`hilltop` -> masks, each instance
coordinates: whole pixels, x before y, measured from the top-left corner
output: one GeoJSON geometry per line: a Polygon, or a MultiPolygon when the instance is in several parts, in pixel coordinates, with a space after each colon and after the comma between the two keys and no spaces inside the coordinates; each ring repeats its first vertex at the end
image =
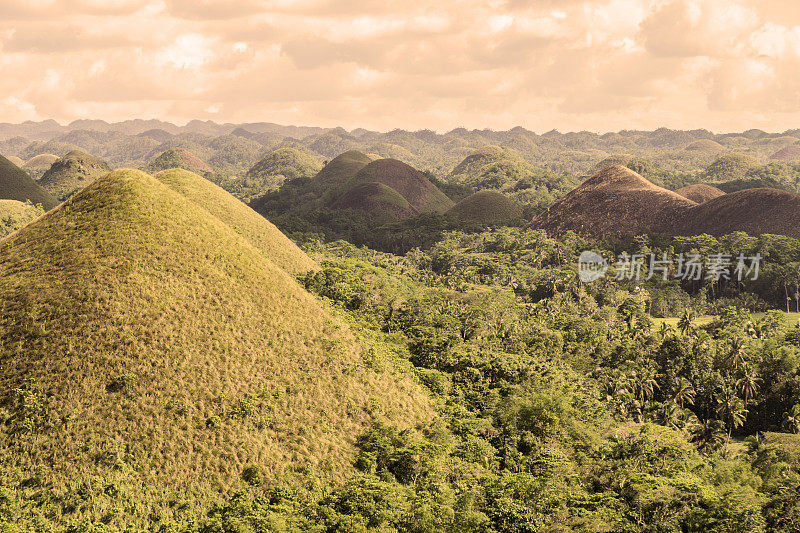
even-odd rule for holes
{"type": "Polygon", "coordinates": [[[24,171],[12,163],[4,157],[0,155],[0,199],[8,199],[23,202],[29,201],[34,204],[40,204],[45,210],[50,209],[56,206],[58,202],[51,194],[39,185],[24,171]]]}
{"type": "Polygon", "coordinates": [[[24,161],[20,158],[16,156],[11,155],[9,156],[5,156],[8,161],[21,168],[24,164],[24,161]]]}
{"type": "Polygon", "coordinates": [[[684,148],[685,151],[698,152],[708,155],[712,155],[719,154],[726,151],[726,148],[719,143],[710,139],[701,139],[691,143],[684,148]]]}
{"type": "Polygon", "coordinates": [[[182,169],[171,169],[159,172],[155,176],[158,180],[196,204],[206,209],[213,215],[234,228],[256,248],[277,265],[291,274],[297,274],[316,269],[318,265],[271,223],[225,190],[196,174],[182,169]]]}
{"type": "MultiPolygon", "coordinates": [[[[118,170],[93,183],[57,209],[0,242],[0,371],[0,387],[6,423],[0,426],[0,476],[4,482],[48,493],[70,508],[41,518],[64,530],[88,520],[110,528],[148,529],[154,519],[169,524],[194,516],[256,479],[282,480],[296,471],[330,481],[352,471],[355,437],[366,432],[379,412],[400,428],[423,427],[433,416],[426,394],[405,375],[366,366],[361,347],[347,327],[236,230],[150,176],[135,170],[118,170]]],[[[39,510],[24,508],[26,518],[39,510]]],[[[60,502],[47,507],[62,510],[60,502]]]]}
{"type": "Polygon", "coordinates": [[[332,209],[352,209],[368,213],[376,223],[380,223],[407,218],[418,214],[417,210],[398,192],[385,184],[376,182],[368,182],[354,187],[330,205],[332,209]]]}
{"type": "Polygon", "coordinates": [[[54,154],[46,153],[33,156],[19,166],[24,170],[34,179],[40,179],[45,172],[60,158],[54,154]]]}
{"type": "Polygon", "coordinates": [[[613,165],[602,170],[571,191],[545,211],[533,219],[531,226],[558,235],[570,230],[584,236],[601,237],[617,234],[635,234],[651,232],[662,233],[675,226],[677,213],[697,204],[673,192],[654,185],[635,172],[621,165],[613,165]]]}
{"type": "Polygon", "coordinates": [[[386,185],[399,193],[416,210],[421,213],[428,212],[434,212],[443,213],[453,205],[452,201],[427,178],[411,166],[394,159],[379,159],[364,166],[349,183],[351,187],[365,183],[376,182],[386,185]]]}
{"type": "Polygon", "coordinates": [[[102,160],[80,150],[70,152],[52,164],[40,179],[39,184],[44,188],[60,198],[64,199],[76,191],[86,186],[110,171],[110,167],[102,160]]]}
{"type": "Polygon", "coordinates": [[[522,208],[515,202],[501,193],[494,191],[479,191],[459,202],[447,212],[462,220],[467,220],[486,223],[496,221],[508,220],[521,217],[522,215],[522,208]]]}
{"type": "Polygon", "coordinates": [[[491,145],[487,145],[476,150],[463,159],[451,172],[447,178],[448,182],[464,185],[478,189],[503,189],[521,179],[529,178],[537,173],[536,169],[512,149],[491,145]]]}
{"type": "Polygon", "coordinates": [[[184,148],[173,148],[165,151],[148,164],[146,168],[148,172],[153,173],[174,168],[180,168],[194,172],[201,173],[211,173],[215,171],[211,166],[189,150],[184,148]]]}
{"type": "Polygon", "coordinates": [[[694,184],[675,190],[675,193],[680,195],[697,203],[702,203],[727,193],[713,186],[705,184],[694,184]]]}

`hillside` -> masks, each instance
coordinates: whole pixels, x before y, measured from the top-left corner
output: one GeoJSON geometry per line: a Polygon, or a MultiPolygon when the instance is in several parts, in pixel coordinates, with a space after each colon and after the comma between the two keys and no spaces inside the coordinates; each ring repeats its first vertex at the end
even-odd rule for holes
{"type": "Polygon", "coordinates": [[[30,203],[26,203],[15,200],[2,199],[0,202],[0,238],[26,225],[44,213],[42,209],[30,203]]]}
{"type": "Polygon", "coordinates": [[[503,189],[521,179],[530,178],[537,170],[513,150],[497,146],[489,145],[476,150],[462,160],[451,172],[447,179],[448,182],[464,185],[478,189],[503,189]]]}
{"type": "Polygon", "coordinates": [[[770,159],[773,160],[787,162],[796,162],[800,161],[800,144],[794,144],[783,148],[779,150],[770,156],[770,159]]]}
{"type": "Polygon", "coordinates": [[[310,258],[270,222],[223,189],[194,173],[181,169],[172,169],[159,172],[155,176],[158,180],[196,204],[202,207],[233,228],[274,263],[291,274],[297,274],[316,269],[316,263],[310,258]]]}
{"type": "Polygon", "coordinates": [[[58,202],[52,195],[38,184],[25,172],[2,156],[0,156],[0,199],[8,199],[23,202],[29,201],[35,204],[40,204],[45,210],[50,209],[56,206],[58,202]]]}
{"type": "Polygon", "coordinates": [[[377,222],[385,222],[407,218],[419,213],[399,192],[384,184],[376,182],[368,182],[354,187],[330,205],[332,209],[352,209],[368,213],[377,222]]]}
{"type": "Polygon", "coordinates": [[[744,178],[749,170],[759,165],[758,160],[750,156],[739,153],[731,153],[720,156],[711,165],[707,167],[703,174],[704,179],[708,181],[730,181],[744,178]]]}
{"type": "Polygon", "coordinates": [[[675,226],[678,213],[697,204],[673,192],[654,185],[633,171],[620,165],[614,165],[606,168],[585,181],[545,211],[533,219],[531,227],[542,229],[553,235],[560,235],[567,231],[573,231],[586,237],[603,237],[618,234],[626,235],[652,232],[665,233],[675,226]]]}
{"type": "Polygon", "coordinates": [[[64,199],[76,191],[88,185],[98,178],[109,172],[110,168],[105,162],[83,151],[76,150],[70,152],[55,162],[44,174],[39,180],[39,184],[44,188],[61,199],[64,199]]]}
{"type": "Polygon", "coordinates": [[[350,186],[373,182],[381,183],[393,189],[406,199],[411,206],[420,213],[429,212],[443,213],[452,206],[453,202],[428,179],[414,168],[400,161],[392,159],[379,159],[368,164],[362,168],[350,182],[350,186]]]}
{"type": "Polygon", "coordinates": [[[697,203],[702,203],[725,194],[725,192],[713,186],[705,184],[694,184],[675,190],[675,193],[684,197],[697,203]]]}
{"type": "Polygon", "coordinates": [[[210,173],[215,170],[204,161],[187,149],[183,148],[172,148],[163,152],[147,165],[146,170],[151,173],[155,173],[164,170],[175,168],[180,168],[194,172],[203,173],[210,173]]]}
{"type": "Polygon", "coordinates": [[[310,178],[323,169],[321,163],[308,153],[292,148],[280,148],[267,154],[247,171],[246,175],[247,181],[255,181],[261,184],[261,192],[278,187],[285,179],[310,178]]]}
{"type": "MultiPolygon", "coordinates": [[[[61,531],[85,522],[104,522],[107,529],[148,530],[154,521],[173,524],[202,512],[259,477],[280,481],[295,471],[329,480],[352,470],[355,437],[365,432],[378,412],[400,428],[420,427],[433,417],[426,395],[405,376],[368,368],[350,331],[292,279],[229,226],[148,175],[132,170],[119,170],[89,186],[60,207],[0,243],[0,349],[0,383],[6,424],[0,425],[0,478],[27,494],[26,487],[51,495],[46,508],[65,511],[46,515],[61,531]]],[[[39,510],[27,507],[22,510],[28,520],[39,510]]]]}
{"type": "Polygon", "coordinates": [[[707,233],[713,235],[722,235],[737,231],[743,231],[755,236],[767,233],[785,235],[800,239],[800,196],[791,192],[766,188],[756,188],[726,194],[710,200],[691,209],[681,216],[680,222],[675,233],[689,235],[707,233]]]}
{"type": "Polygon", "coordinates": [[[462,220],[467,220],[479,222],[488,222],[508,220],[522,216],[522,208],[515,202],[501,193],[493,191],[480,191],[460,201],[447,212],[452,214],[462,220]]]}
{"type": "Polygon", "coordinates": [[[40,154],[33,157],[24,162],[20,167],[28,173],[33,179],[40,179],[43,174],[60,158],[56,155],[47,153],[48,154],[40,154]]]}

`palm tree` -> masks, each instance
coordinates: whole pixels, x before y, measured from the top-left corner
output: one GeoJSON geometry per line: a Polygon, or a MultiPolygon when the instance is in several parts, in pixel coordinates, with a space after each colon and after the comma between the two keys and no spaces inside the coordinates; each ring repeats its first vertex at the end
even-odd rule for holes
{"type": "Polygon", "coordinates": [[[737,388],[742,396],[743,396],[745,405],[747,405],[750,399],[754,398],[758,392],[761,379],[757,377],[756,373],[750,365],[743,365],[741,373],[741,377],[736,383],[737,388]]]}
{"type": "Polygon", "coordinates": [[[719,420],[707,419],[702,421],[698,421],[691,429],[691,441],[695,443],[699,451],[705,453],[709,453],[717,449],[724,440],[723,424],[719,420]]]}
{"type": "Polygon", "coordinates": [[[693,328],[692,322],[695,317],[694,312],[687,308],[685,309],[683,314],[677,325],[679,330],[684,336],[691,332],[693,328]]]}
{"type": "Polygon", "coordinates": [[[746,419],[747,411],[745,405],[732,389],[725,387],[717,399],[717,414],[722,420],[726,421],[728,431],[725,446],[726,453],[733,429],[737,428],[743,425],[746,419]]]}
{"type": "Polygon", "coordinates": [[[790,411],[784,414],[784,427],[793,433],[800,433],[800,404],[795,404],[790,411]]]}
{"type": "Polygon", "coordinates": [[[681,377],[676,385],[676,391],[674,395],[674,400],[683,410],[685,402],[693,406],[693,404],[696,392],[690,381],[684,377],[681,377]]]}
{"type": "Polygon", "coordinates": [[[739,337],[733,337],[730,341],[730,349],[728,354],[728,358],[734,369],[738,370],[746,361],[747,357],[745,341],[739,337]]]}

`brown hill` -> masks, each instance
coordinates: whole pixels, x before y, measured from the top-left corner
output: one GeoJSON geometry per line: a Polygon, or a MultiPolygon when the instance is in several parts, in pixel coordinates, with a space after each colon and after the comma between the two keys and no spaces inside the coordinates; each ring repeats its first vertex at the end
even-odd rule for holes
{"type": "Polygon", "coordinates": [[[638,174],[621,165],[613,165],[602,170],[571,191],[547,210],[534,218],[530,227],[546,230],[549,234],[558,235],[570,230],[587,237],[600,238],[613,234],[664,233],[675,227],[677,214],[698,204],[673,192],[654,185],[638,174]]]}
{"type": "Polygon", "coordinates": [[[722,235],[737,231],[743,231],[755,236],[766,233],[785,235],[800,239],[800,195],[778,189],[756,188],[723,195],[696,206],[681,214],[679,226],[671,233],[689,235],[705,233],[713,235],[722,235]]]}
{"type": "Polygon", "coordinates": [[[211,166],[189,150],[184,148],[173,148],[162,153],[147,166],[147,171],[153,173],[175,168],[180,168],[194,172],[201,173],[210,173],[215,171],[211,166]]]}
{"type": "Polygon", "coordinates": [[[365,166],[358,172],[349,185],[353,187],[360,184],[375,182],[382,183],[398,192],[415,209],[421,213],[426,212],[434,212],[443,213],[453,206],[453,202],[429,180],[414,168],[398,160],[392,159],[381,159],[371,162],[365,166]]]}
{"type": "Polygon", "coordinates": [[[417,215],[418,211],[398,192],[385,184],[377,182],[369,182],[355,186],[329,206],[334,209],[353,209],[369,213],[381,221],[399,220],[417,215]]]}
{"type": "Polygon", "coordinates": [[[773,160],[789,162],[794,161],[800,161],[800,144],[794,144],[783,148],[779,150],[770,156],[770,159],[773,160]]]}
{"type": "Polygon", "coordinates": [[[676,190],[675,193],[698,203],[702,203],[725,194],[725,192],[713,186],[705,184],[694,184],[676,190]]]}
{"type": "Polygon", "coordinates": [[[48,168],[60,158],[53,154],[45,153],[47,154],[40,154],[33,157],[26,161],[21,167],[25,169],[40,168],[48,168]]]}

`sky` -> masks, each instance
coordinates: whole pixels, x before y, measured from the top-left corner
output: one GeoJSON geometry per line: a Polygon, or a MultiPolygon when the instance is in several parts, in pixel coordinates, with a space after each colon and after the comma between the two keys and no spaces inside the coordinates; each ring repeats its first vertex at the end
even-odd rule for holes
{"type": "Polygon", "coordinates": [[[266,121],[284,124],[388,130],[398,128],[446,131],[456,127],[504,129],[520,126],[536,131],[616,131],[621,129],[704,128],[720,132],[757,128],[777,132],[800,127],[800,0],[437,0],[0,0],[0,122],[52,119],[65,123],[77,119],[121,120],[158,118],[181,124],[193,119],[232,123],[266,121]]]}

